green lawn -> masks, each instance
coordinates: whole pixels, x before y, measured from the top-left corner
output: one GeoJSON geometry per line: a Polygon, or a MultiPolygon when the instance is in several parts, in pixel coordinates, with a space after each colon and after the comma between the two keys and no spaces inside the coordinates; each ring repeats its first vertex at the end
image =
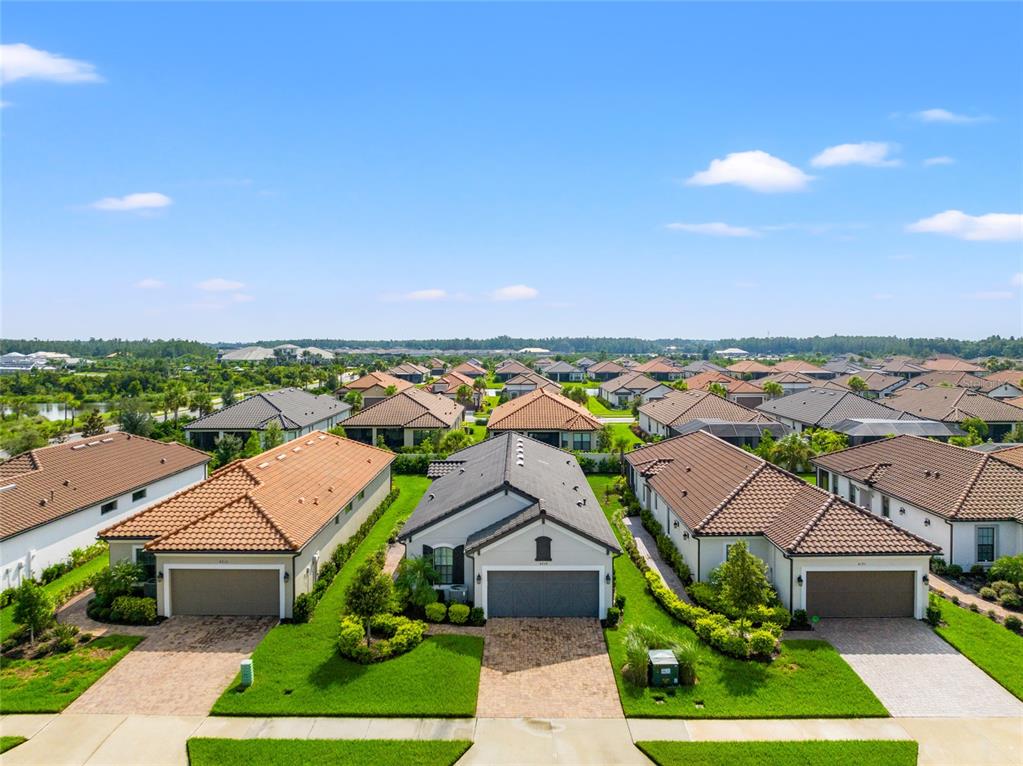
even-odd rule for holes
{"type": "Polygon", "coordinates": [[[934,629],[937,633],[1016,697],[1023,699],[1023,638],[990,619],[985,615],[941,601],[942,625],[934,629]]]}
{"type": "Polygon", "coordinates": [[[0,736],[0,753],[4,753],[28,740],[24,737],[18,736],[0,736]]]}
{"type": "MultiPolygon", "coordinates": [[[[109,556],[105,552],[44,586],[44,591],[52,597],[66,588],[80,583],[84,580],[96,574],[108,565],[109,556]]],[[[5,640],[18,626],[13,620],[13,606],[9,606],[0,610],[0,641],[5,640]]]]}
{"type": "Polygon", "coordinates": [[[816,472],[810,472],[808,473],[801,473],[797,474],[802,480],[811,485],[816,485],[816,472]]]}
{"type": "Polygon", "coordinates": [[[702,741],[698,742],[666,741],[636,741],[637,747],[659,766],[912,766],[917,763],[918,744],[914,741],[870,740],[823,741],[812,740],[808,741],[759,741],[737,742],[702,741]]]}
{"type": "MultiPolygon", "coordinates": [[[[629,717],[729,718],[882,717],[888,715],[887,710],[829,643],[811,640],[782,641],[780,654],[770,663],[740,660],[722,655],[701,642],[690,629],[665,613],[647,591],[645,578],[625,552],[614,563],[617,593],[626,596],[625,612],[619,628],[604,630],[624,712],[629,717]],[[696,642],[701,650],[697,667],[698,683],[691,687],[677,687],[673,693],[657,689],[633,687],[623,681],[621,669],[625,662],[624,636],[626,627],[634,623],[648,624],[696,642]]],[[[592,488],[609,515],[618,506],[617,497],[605,504],[604,490],[613,477],[589,476],[592,488]]]]}
{"type": "Polygon", "coordinates": [[[372,764],[376,766],[451,766],[468,750],[472,743],[464,740],[438,741],[404,740],[338,740],[256,739],[246,740],[203,738],[188,739],[189,766],[293,766],[297,764],[336,764],[341,765],[372,764]]]}
{"type": "Polygon", "coordinates": [[[64,654],[56,654],[37,660],[3,660],[0,672],[0,713],[58,713],[78,697],[141,641],[143,637],[115,635],[101,637],[64,654]]]}
{"type": "Polygon", "coordinates": [[[629,409],[613,409],[609,408],[597,399],[596,397],[590,396],[587,402],[587,407],[591,413],[599,417],[623,417],[634,418],[633,412],[629,409]]]}
{"type": "Polygon", "coordinates": [[[473,424],[464,426],[471,431],[471,438],[473,444],[483,441],[486,437],[486,426],[477,425],[473,424]]]}
{"type": "Polygon", "coordinates": [[[345,593],[358,566],[383,545],[396,522],[409,516],[430,483],[425,477],[406,475],[394,477],[394,484],[402,489],[399,497],[377,523],[322,597],[310,622],[303,624],[283,624],[270,631],[253,653],[255,684],[245,691],[235,683],[214,703],[213,714],[225,715],[471,716],[475,713],[483,640],[476,636],[440,635],[427,638],[418,648],[393,660],[366,666],[344,660],[336,651],[335,644],[345,593]]]}
{"type": "Polygon", "coordinates": [[[620,423],[607,424],[613,434],[613,438],[623,436],[629,440],[629,449],[645,444],[630,428],[629,424],[620,423]]]}

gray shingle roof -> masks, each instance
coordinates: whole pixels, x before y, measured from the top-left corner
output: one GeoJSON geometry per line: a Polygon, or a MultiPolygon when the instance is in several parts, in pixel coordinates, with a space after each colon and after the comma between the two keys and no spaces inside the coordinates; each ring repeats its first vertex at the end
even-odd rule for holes
{"type": "Polygon", "coordinates": [[[807,389],[776,399],[765,402],[757,407],[759,411],[812,426],[828,427],[840,421],[851,418],[868,418],[898,420],[909,419],[920,419],[875,401],[864,398],[850,392],[818,387],[807,389]]]}
{"type": "Polygon", "coordinates": [[[575,458],[562,450],[515,433],[497,436],[453,454],[449,460],[462,462],[458,469],[437,477],[403,528],[402,540],[494,493],[507,488],[533,501],[529,508],[478,531],[472,539],[478,546],[481,533],[489,540],[544,513],[548,519],[600,543],[617,552],[618,545],[600,506],[575,458]]]}
{"type": "Polygon", "coordinates": [[[546,374],[558,374],[577,373],[582,371],[576,366],[564,361],[558,361],[544,369],[546,374]]]}
{"type": "Polygon", "coordinates": [[[259,393],[204,417],[193,421],[184,427],[186,431],[193,430],[263,430],[274,419],[285,430],[308,427],[333,416],[343,414],[351,410],[351,406],[328,395],[314,395],[300,389],[288,388],[275,391],[259,393]]]}

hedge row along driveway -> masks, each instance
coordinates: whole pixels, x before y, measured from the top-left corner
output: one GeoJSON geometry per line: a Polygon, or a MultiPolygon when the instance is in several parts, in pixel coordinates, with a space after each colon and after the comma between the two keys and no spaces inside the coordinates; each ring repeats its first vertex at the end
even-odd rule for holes
{"type": "Polygon", "coordinates": [[[475,712],[482,656],[483,640],[476,636],[448,635],[430,636],[412,652],[382,663],[363,666],[340,657],[336,648],[344,596],[357,568],[385,543],[395,523],[408,517],[431,482],[423,476],[395,476],[392,483],[401,490],[399,497],[374,526],[327,589],[308,624],[282,624],[270,631],[253,653],[255,684],[244,692],[235,682],[213,706],[213,715],[342,716],[387,716],[472,717],[475,712]]]}

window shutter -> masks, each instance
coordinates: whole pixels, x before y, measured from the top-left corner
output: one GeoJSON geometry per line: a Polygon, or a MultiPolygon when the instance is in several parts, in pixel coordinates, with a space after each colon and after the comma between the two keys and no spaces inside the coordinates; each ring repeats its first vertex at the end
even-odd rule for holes
{"type": "Polygon", "coordinates": [[[464,584],[464,545],[459,545],[453,549],[453,573],[452,580],[453,584],[464,584]]]}
{"type": "Polygon", "coordinates": [[[431,546],[423,545],[422,548],[422,557],[428,559],[432,564],[433,558],[433,549],[431,546]]]}

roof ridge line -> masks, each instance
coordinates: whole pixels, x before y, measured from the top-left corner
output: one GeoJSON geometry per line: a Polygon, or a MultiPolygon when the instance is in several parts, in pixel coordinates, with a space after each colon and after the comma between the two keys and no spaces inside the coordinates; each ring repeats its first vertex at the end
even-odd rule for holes
{"type": "Polygon", "coordinates": [[[231,506],[242,500],[251,500],[247,492],[240,496],[236,496],[226,501],[220,505],[194,518],[187,523],[177,527],[170,531],[156,537],[146,543],[143,547],[147,547],[152,544],[160,542],[194,526],[198,523],[231,506]]]}
{"type": "Polygon", "coordinates": [[[273,526],[275,530],[288,544],[293,550],[298,548],[295,542],[282,528],[275,518],[247,491],[244,496],[256,509],[273,526]]]}
{"type": "Polygon", "coordinates": [[[987,464],[990,457],[990,453],[982,453],[982,457],[970,478],[965,489],[956,502],[950,515],[955,518],[958,515],[978,481],[980,476],[987,464]]]}
{"type": "Polygon", "coordinates": [[[829,496],[810,520],[798,534],[789,542],[788,549],[793,550],[802,542],[823,517],[826,512],[838,499],[837,495],[829,494],[829,496]]]}
{"type": "Polygon", "coordinates": [[[764,460],[761,464],[721,501],[693,530],[695,532],[699,531],[712,521],[718,515],[737,497],[740,492],[744,489],[758,476],[763,472],[767,463],[764,460]]]}

